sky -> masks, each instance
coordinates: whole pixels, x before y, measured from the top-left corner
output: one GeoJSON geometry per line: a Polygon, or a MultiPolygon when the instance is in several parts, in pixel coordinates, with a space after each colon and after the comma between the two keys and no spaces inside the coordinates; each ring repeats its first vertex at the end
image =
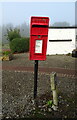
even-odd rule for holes
{"type": "Polygon", "coordinates": [[[2,24],[7,24],[12,23],[14,26],[23,24],[24,23],[29,24],[30,22],[30,17],[33,16],[46,16],[50,18],[50,25],[51,25],[56,22],[62,22],[66,21],[67,22],[71,24],[69,25],[74,25],[75,23],[75,2],[3,2],[1,6],[2,8],[2,24]]]}
{"type": "Polygon", "coordinates": [[[75,24],[77,27],[77,1],[75,4],[75,24]]]}

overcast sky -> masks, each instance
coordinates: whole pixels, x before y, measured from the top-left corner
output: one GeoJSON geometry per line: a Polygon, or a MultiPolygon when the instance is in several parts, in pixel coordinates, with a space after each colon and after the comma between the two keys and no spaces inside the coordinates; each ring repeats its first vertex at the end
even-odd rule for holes
{"type": "Polygon", "coordinates": [[[33,16],[48,16],[50,19],[50,23],[51,25],[56,22],[61,22],[65,21],[70,23],[70,25],[74,25],[75,23],[75,2],[5,2],[3,3],[2,4],[2,20],[3,24],[5,24],[12,23],[14,26],[19,25],[25,22],[28,24],[30,23],[30,17],[33,16]]]}

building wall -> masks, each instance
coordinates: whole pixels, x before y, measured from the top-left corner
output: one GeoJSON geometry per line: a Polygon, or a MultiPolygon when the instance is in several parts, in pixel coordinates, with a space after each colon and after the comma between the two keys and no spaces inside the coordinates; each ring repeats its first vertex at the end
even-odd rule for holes
{"type": "Polygon", "coordinates": [[[58,28],[60,29],[56,28],[49,28],[48,37],[47,50],[47,54],[51,55],[52,54],[63,54],[72,53],[72,50],[75,49],[76,45],[75,44],[75,35],[76,37],[75,32],[75,28],[67,28],[69,29],[65,28],[58,28]]]}
{"type": "Polygon", "coordinates": [[[77,50],[77,27],[75,30],[76,39],[76,43],[75,44],[77,50]]]}

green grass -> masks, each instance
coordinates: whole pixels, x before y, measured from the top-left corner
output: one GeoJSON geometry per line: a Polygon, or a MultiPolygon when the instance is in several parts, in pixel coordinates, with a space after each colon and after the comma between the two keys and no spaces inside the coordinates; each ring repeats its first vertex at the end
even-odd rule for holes
{"type": "Polygon", "coordinates": [[[13,52],[10,51],[3,51],[2,54],[7,56],[13,52]]]}
{"type": "Polygon", "coordinates": [[[8,42],[7,44],[3,44],[3,46],[0,42],[0,56],[2,53],[2,49],[10,49],[8,42]]]}

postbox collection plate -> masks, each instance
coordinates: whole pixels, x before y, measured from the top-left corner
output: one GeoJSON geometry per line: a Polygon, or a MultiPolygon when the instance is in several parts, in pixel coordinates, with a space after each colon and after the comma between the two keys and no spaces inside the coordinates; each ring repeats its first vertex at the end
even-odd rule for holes
{"type": "Polygon", "coordinates": [[[43,40],[36,40],[35,49],[35,53],[42,53],[42,48],[43,40]]]}

